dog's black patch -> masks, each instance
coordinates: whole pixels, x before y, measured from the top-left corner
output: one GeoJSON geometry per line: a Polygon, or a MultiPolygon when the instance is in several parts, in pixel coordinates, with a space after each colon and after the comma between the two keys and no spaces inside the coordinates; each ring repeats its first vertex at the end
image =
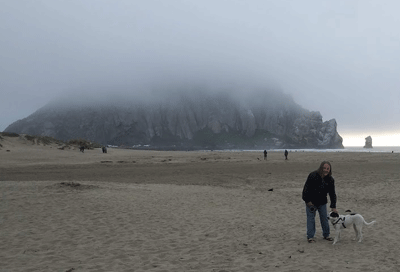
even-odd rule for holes
{"type": "Polygon", "coordinates": [[[339,217],[339,214],[335,212],[331,212],[330,215],[330,217],[339,217]]]}

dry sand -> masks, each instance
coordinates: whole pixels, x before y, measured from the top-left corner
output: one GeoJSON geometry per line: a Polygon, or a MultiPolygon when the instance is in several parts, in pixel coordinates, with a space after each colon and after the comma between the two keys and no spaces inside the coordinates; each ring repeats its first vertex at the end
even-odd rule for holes
{"type": "Polygon", "coordinates": [[[3,138],[0,153],[0,271],[202,271],[379,271],[400,271],[399,225],[400,187],[399,179],[400,153],[291,152],[286,162],[282,152],[269,152],[267,161],[263,161],[262,152],[166,152],[111,149],[105,155],[99,149],[80,152],[76,149],[59,150],[56,146],[37,145],[19,138],[3,138]],[[336,184],[339,211],[343,214],[348,209],[362,214],[367,221],[378,220],[374,226],[364,228],[364,241],[360,244],[354,241],[354,231],[350,229],[343,230],[341,241],[335,246],[321,238],[321,227],[317,219],[317,242],[311,245],[306,242],[306,218],[301,193],[307,175],[318,167],[322,159],[331,161],[336,184]]]}

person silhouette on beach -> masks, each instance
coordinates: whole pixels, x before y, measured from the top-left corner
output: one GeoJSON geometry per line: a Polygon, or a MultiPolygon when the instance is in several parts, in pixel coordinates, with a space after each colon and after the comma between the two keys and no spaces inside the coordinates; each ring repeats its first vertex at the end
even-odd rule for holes
{"type": "Polygon", "coordinates": [[[332,168],[330,162],[326,161],[323,161],[318,169],[309,174],[304,186],[302,194],[302,198],[306,205],[307,225],[307,239],[309,243],[315,243],[314,236],[316,232],[315,221],[316,212],[318,211],[323,234],[323,239],[330,241],[334,240],[330,236],[329,238],[330,232],[327,209],[327,195],[329,194],[331,204],[330,205],[331,211],[338,213],[336,206],[337,197],[335,191],[335,181],[332,175],[332,168]]]}
{"type": "Polygon", "coordinates": [[[289,159],[288,158],[288,151],[286,149],[284,153],[285,157],[285,160],[289,159]]]}
{"type": "Polygon", "coordinates": [[[267,151],[265,149],[263,153],[264,153],[264,160],[267,160],[267,151]]]}

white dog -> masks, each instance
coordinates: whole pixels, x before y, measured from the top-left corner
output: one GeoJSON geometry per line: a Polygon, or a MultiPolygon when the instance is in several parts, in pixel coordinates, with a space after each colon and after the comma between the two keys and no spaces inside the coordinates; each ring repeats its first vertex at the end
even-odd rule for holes
{"type": "Polygon", "coordinates": [[[328,219],[332,223],[335,230],[336,231],[334,240],[333,245],[337,243],[339,241],[340,237],[340,233],[342,229],[349,227],[350,227],[352,224],[356,234],[356,239],[358,239],[358,242],[362,242],[362,228],[364,224],[367,225],[371,225],[375,223],[377,221],[373,221],[369,223],[368,224],[360,214],[341,215],[337,214],[339,213],[331,212],[328,217],[328,219]]]}

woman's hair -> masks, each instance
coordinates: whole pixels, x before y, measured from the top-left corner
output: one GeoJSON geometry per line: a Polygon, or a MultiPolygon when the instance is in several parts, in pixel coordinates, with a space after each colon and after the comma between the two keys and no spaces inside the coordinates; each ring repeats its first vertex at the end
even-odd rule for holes
{"type": "Polygon", "coordinates": [[[320,166],[317,171],[320,176],[322,177],[323,175],[323,168],[325,164],[328,164],[330,166],[330,170],[328,174],[328,176],[332,176],[332,167],[329,161],[324,161],[322,162],[321,162],[320,166]]]}

